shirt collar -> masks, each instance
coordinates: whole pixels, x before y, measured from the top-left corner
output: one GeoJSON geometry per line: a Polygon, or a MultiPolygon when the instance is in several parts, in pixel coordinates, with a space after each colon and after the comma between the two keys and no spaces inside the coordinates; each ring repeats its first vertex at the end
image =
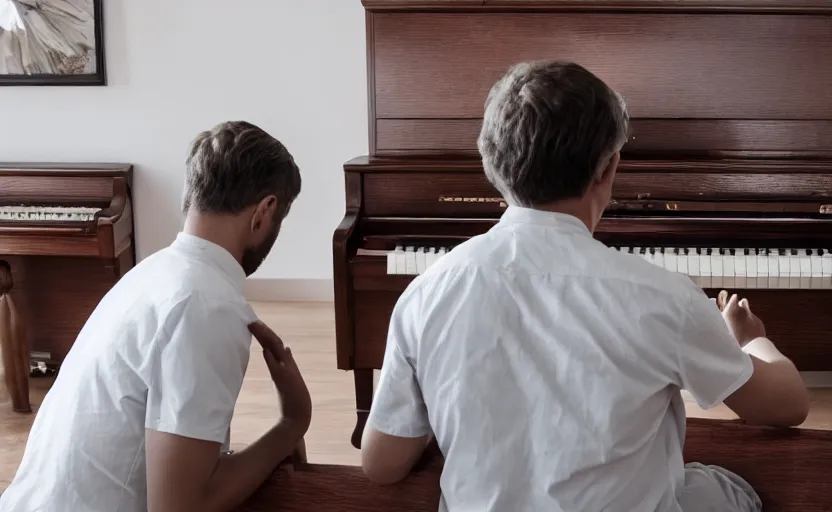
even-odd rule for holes
{"type": "Polygon", "coordinates": [[[242,293],[243,287],[246,277],[245,272],[239,262],[224,248],[219,245],[207,240],[184,232],[180,232],[173,243],[172,247],[209,263],[219,268],[229,279],[234,286],[242,293]]]}
{"type": "Polygon", "coordinates": [[[543,226],[553,228],[565,233],[592,236],[592,234],[585,224],[579,219],[572,215],[563,213],[540,210],[518,206],[510,205],[506,209],[498,223],[506,225],[515,224],[530,224],[543,226]]]}

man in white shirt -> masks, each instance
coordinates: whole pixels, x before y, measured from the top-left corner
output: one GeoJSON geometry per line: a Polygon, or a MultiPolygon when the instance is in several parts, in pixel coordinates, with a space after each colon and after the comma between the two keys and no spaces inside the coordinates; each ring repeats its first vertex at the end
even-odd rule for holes
{"type": "Polygon", "coordinates": [[[1,512],[179,512],[230,511],[244,501],[301,442],[309,424],[312,409],[308,391],[288,349],[284,348],[279,338],[259,321],[243,296],[244,279],[256,270],[270,250],[302,183],[297,165],[284,146],[258,127],[244,122],[228,122],[200,134],[191,145],[184,196],[185,226],[172,245],[145,259],[121,279],[102,300],[78,336],[35,419],[21,465],[10,487],[0,497],[1,512]],[[264,347],[264,356],[281,399],[282,418],[253,445],[237,453],[227,453],[230,422],[249,359],[252,332],[264,347]]]}
{"type": "Polygon", "coordinates": [[[628,115],[621,97],[583,67],[563,62],[520,63],[493,87],[487,102],[479,144],[486,175],[510,205],[492,230],[458,246],[411,283],[399,300],[392,315],[383,367],[362,443],[362,465],[370,480],[389,484],[406,477],[433,435],[446,460],[441,480],[444,511],[641,511],[760,511],[760,499],[743,479],[723,469],[682,462],[686,411],[679,391],[686,388],[704,409],[723,402],[748,422],[775,425],[798,425],[808,414],[808,393],[794,365],[774,348],[746,301],[733,296],[722,314],[691,280],[605,246],[591,235],[610,199],[613,180],[628,129],[628,115]]]}

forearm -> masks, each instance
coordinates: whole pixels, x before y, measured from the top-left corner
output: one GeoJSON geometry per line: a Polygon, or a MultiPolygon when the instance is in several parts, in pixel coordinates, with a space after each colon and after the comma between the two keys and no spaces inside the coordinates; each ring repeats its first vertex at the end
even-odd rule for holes
{"type": "Polygon", "coordinates": [[[282,461],[293,453],[305,434],[306,429],[290,421],[285,421],[276,425],[258,440],[241,451],[221,457],[207,485],[204,510],[212,512],[227,512],[233,510],[246,500],[266,480],[282,461]]]}
{"type": "Polygon", "coordinates": [[[769,339],[764,337],[760,337],[750,341],[742,347],[743,352],[767,363],[772,363],[786,361],[790,363],[792,362],[783,355],[769,339]]]}
{"type": "Polygon", "coordinates": [[[768,338],[758,338],[744,346],[743,351],[755,359],[755,371],[765,372],[765,384],[759,392],[774,404],[775,414],[769,414],[766,418],[756,421],[750,417],[751,422],[776,426],[794,426],[804,421],[809,409],[809,395],[802,377],[793,362],[781,353],[768,338]]]}

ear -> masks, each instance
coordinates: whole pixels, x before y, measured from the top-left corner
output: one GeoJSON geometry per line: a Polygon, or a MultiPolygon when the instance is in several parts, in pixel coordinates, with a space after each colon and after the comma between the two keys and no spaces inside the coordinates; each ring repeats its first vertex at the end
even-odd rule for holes
{"type": "Polygon", "coordinates": [[[275,211],[277,207],[277,199],[275,195],[270,195],[263,198],[256,206],[251,221],[251,231],[256,232],[266,226],[274,216],[275,211]]]}

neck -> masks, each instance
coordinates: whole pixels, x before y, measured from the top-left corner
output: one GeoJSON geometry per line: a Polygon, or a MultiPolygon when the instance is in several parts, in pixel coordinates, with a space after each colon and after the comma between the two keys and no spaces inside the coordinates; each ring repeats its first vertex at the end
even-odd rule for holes
{"type": "Polygon", "coordinates": [[[216,244],[227,250],[238,262],[242,262],[245,245],[240,236],[244,232],[239,219],[234,216],[199,213],[187,213],[183,233],[198,237],[216,244]]]}
{"type": "Polygon", "coordinates": [[[565,214],[573,216],[579,219],[587,228],[592,233],[596,226],[597,220],[600,216],[598,210],[589,198],[583,197],[584,198],[568,199],[558,201],[544,205],[534,207],[539,210],[565,214]]]}

